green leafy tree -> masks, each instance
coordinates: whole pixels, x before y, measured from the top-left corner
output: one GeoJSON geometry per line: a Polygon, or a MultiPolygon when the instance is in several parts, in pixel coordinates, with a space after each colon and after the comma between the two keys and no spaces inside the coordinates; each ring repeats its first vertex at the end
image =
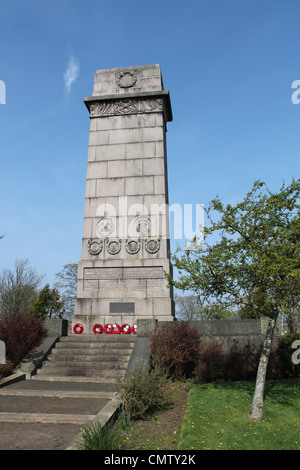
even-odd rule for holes
{"type": "Polygon", "coordinates": [[[39,294],[31,303],[29,311],[31,315],[38,317],[42,319],[49,318],[61,318],[64,313],[64,303],[60,299],[59,293],[56,288],[51,289],[48,283],[39,293],[39,294]]]}
{"type": "Polygon", "coordinates": [[[264,316],[268,317],[268,323],[259,363],[250,419],[260,419],[262,415],[266,372],[274,334],[275,324],[280,313],[290,314],[294,307],[299,303],[300,281],[300,218],[299,206],[300,180],[293,180],[289,186],[283,184],[278,193],[272,193],[263,182],[257,180],[242,202],[235,205],[224,205],[218,196],[212,201],[206,211],[210,226],[204,228],[204,242],[198,250],[186,251],[180,256],[178,251],[171,257],[171,261],[178,271],[178,280],[168,279],[178,289],[193,291],[204,302],[211,299],[226,306],[234,302],[236,306],[244,309],[252,318],[264,316]],[[210,238],[214,239],[212,243],[207,243],[210,238]]]}

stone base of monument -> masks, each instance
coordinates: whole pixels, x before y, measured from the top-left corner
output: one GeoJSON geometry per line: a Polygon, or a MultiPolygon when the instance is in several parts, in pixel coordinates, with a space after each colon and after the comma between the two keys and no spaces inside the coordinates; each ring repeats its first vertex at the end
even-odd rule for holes
{"type": "Polygon", "coordinates": [[[75,325],[80,324],[84,330],[75,333],[94,334],[93,327],[99,324],[103,326],[111,324],[122,326],[127,324],[131,327],[137,324],[137,320],[145,320],[172,321],[174,317],[174,303],[164,275],[170,268],[168,260],[156,260],[140,259],[129,264],[121,261],[107,262],[94,261],[93,263],[86,261],[80,261],[78,268],[78,274],[77,295],[74,316],[72,320],[72,332],[75,325]]]}

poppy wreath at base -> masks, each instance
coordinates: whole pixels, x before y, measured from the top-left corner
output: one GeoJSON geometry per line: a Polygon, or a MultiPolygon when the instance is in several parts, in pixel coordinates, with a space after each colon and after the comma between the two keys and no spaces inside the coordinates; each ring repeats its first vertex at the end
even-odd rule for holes
{"type": "Polygon", "coordinates": [[[106,324],[103,329],[106,334],[119,334],[123,331],[122,330],[120,326],[121,325],[116,324],[112,324],[108,323],[110,324],[106,324]]]}
{"type": "Polygon", "coordinates": [[[137,325],[133,325],[132,328],[132,332],[133,334],[137,334],[137,325]]]}
{"type": "Polygon", "coordinates": [[[84,330],[84,328],[82,324],[78,323],[76,323],[73,327],[73,332],[76,334],[82,334],[84,330]]]}
{"type": "Polygon", "coordinates": [[[93,333],[96,334],[102,334],[104,330],[103,329],[102,325],[100,324],[96,324],[94,325],[93,326],[93,333]]]}
{"type": "MultiPolygon", "coordinates": [[[[109,323],[104,326],[104,327],[100,324],[94,324],[93,327],[93,333],[96,334],[103,334],[101,333],[110,334],[137,334],[137,326],[133,324],[132,328],[129,324],[126,323],[121,326],[118,324],[113,324],[109,323]]],[[[82,333],[83,329],[82,325],[78,324],[76,324],[73,329],[75,333],[82,333]],[[79,330],[80,326],[82,327],[82,331],[75,331],[75,326],[79,330]]]]}
{"type": "Polygon", "coordinates": [[[122,329],[122,333],[125,334],[129,334],[133,331],[132,330],[129,324],[123,324],[121,328],[122,329]]]}

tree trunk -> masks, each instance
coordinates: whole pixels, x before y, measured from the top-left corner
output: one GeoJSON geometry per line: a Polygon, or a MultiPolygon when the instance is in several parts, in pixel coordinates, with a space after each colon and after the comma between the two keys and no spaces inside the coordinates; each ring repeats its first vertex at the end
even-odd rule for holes
{"type": "Polygon", "coordinates": [[[255,390],[252,405],[251,414],[247,417],[252,420],[258,420],[262,419],[264,396],[265,383],[267,368],[268,363],[271,350],[275,327],[276,322],[276,318],[269,318],[266,334],[259,362],[257,373],[255,390]]]}

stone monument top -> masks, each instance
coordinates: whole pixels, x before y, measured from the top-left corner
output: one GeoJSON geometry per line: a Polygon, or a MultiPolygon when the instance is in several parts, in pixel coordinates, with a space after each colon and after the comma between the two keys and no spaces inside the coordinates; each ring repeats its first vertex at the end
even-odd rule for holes
{"type": "Polygon", "coordinates": [[[126,94],[142,92],[154,92],[163,90],[163,85],[160,65],[147,65],[145,66],[134,66],[123,68],[115,68],[104,70],[97,70],[95,74],[93,96],[116,94],[126,94]]]}
{"type": "Polygon", "coordinates": [[[136,114],[153,113],[157,112],[159,107],[163,111],[165,122],[172,121],[172,112],[170,100],[169,91],[164,90],[160,65],[147,65],[145,66],[134,66],[123,68],[115,68],[96,71],[94,78],[94,89],[91,97],[84,98],[84,101],[92,117],[95,116],[99,117],[113,115],[136,114]]]}

